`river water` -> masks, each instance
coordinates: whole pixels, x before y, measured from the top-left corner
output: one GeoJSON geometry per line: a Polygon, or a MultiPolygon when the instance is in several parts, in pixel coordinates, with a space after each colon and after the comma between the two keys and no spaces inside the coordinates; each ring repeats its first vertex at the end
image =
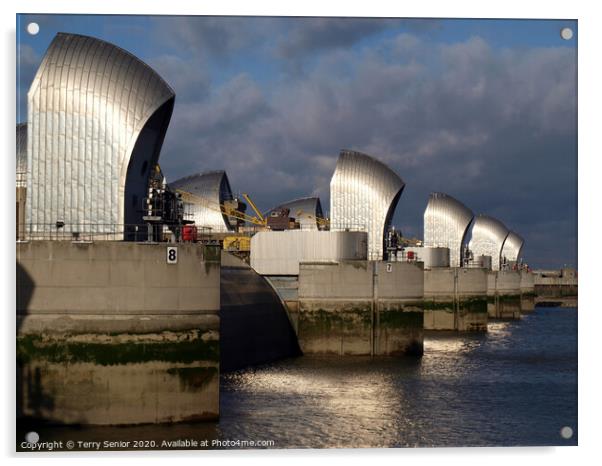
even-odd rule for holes
{"type": "MultiPolygon", "coordinates": [[[[534,313],[523,317],[520,321],[491,322],[486,335],[426,335],[423,358],[321,358],[305,356],[222,376],[220,421],[216,423],[104,428],[37,427],[41,440],[86,440],[90,441],[147,440],[159,448],[163,440],[174,442],[190,440],[204,441],[209,448],[249,447],[253,441],[260,447],[283,448],[477,446],[577,445],[577,310],[573,308],[537,308],[534,313]],[[564,427],[572,428],[573,436],[565,439],[560,433],[564,427]]],[[[17,428],[17,443],[27,430],[17,428]]]]}

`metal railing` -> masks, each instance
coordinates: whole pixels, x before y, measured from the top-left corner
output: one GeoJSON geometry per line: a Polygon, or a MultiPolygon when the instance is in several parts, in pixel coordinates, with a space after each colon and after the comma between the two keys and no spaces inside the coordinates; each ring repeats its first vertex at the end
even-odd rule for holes
{"type": "Polygon", "coordinates": [[[413,251],[399,250],[395,253],[391,252],[391,256],[394,257],[397,261],[404,262],[423,262],[423,259],[417,252],[413,251]]]}
{"type": "Polygon", "coordinates": [[[330,230],[341,231],[353,231],[368,232],[366,223],[358,222],[352,222],[334,223],[330,222],[330,230]]]}
{"type": "MultiPolygon", "coordinates": [[[[183,229],[187,227],[186,225],[136,224],[109,224],[87,223],[68,224],[59,221],[53,224],[43,223],[34,223],[22,224],[21,237],[17,240],[26,241],[46,240],[83,242],[96,241],[131,241],[144,242],[148,241],[157,242],[178,242],[183,240],[183,229]]],[[[211,228],[205,227],[197,227],[197,239],[201,240],[211,235],[211,228]]]]}
{"type": "Polygon", "coordinates": [[[463,263],[462,267],[467,268],[483,268],[487,267],[483,260],[471,259],[467,260],[464,260],[463,263]]]}

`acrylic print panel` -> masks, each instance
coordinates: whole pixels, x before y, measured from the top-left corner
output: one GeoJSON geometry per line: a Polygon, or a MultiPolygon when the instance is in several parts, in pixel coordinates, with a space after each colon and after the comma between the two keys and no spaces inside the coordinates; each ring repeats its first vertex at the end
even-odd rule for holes
{"type": "Polygon", "coordinates": [[[376,18],[41,15],[17,14],[17,219],[17,451],[62,451],[509,446],[577,445],[577,224],[576,119],[578,26],[575,20],[516,20],[376,18]]]}

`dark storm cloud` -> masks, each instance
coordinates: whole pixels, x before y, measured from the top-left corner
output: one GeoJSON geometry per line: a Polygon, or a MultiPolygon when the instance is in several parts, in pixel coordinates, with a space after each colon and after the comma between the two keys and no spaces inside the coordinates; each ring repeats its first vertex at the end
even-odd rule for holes
{"type": "Polygon", "coordinates": [[[158,45],[162,46],[169,45],[172,49],[181,53],[185,52],[204,59],[211,58],[220,61],[227,61],[232,54],[242,49],[252,48],[261,41],[267,38],[275,26],[272,18],[216,17],[203,17],[201,21],[199,17],[173,17],[168,23],[161,18],[155,18],[155,38],[158,45]]]}
{"type": "MultiPolygon", "coordinates": [[[[17,80],[17,109],[26,109],[27,94],[41,60],[41,58],[30,46],[21,44],[17,48],[17,69],[18,73],[17,80]]],[[[19,122],[23,122],[27,120],[27,113],[23,110],[17,118],[19,122]]]]}
{"type": "MultiPolygon", "coordinates": [[[[437,45],[406,33],[383,41],[376,47],[358,50],[346,47],[325,48],[312,67],[297,79],[285,78],[266,88],[247,74],[239,75],[212,89],[202,103],[179,101],[162,154],[163,168],[171,180],[197,170],[226,168],[234,189],[251,192],[264,210],[295,195],[320,194],[327,209],[329,183],[339,150],[344,147],[364,151],[386,162],[400,174],[407,184],[394,220],[408,234],[421,236],[423,212],[429,191],[445,191],[463,201],[477,213],[493,214],[527,239],[526,255],[545,267],[558,260],[574,263],[576,230],[576,138],[575,51],[567,48],[498,49],[477,37],[452,45],[437,45]],[[561,245],[566,250],[560,255],[549,252],[561,245]]],[[[295,42],[311,49],[310,40],[295,42]]]]}
{"type": "Polygon", "coordinates": [[[338,18],[305,18],[295,20],[291,29],[279,42],[276,48],[277,55],[284,58],[298,58],[321,50],[339,47],[348,47],[369,36],[399,24],[399,20],[377,19],[352,19],[342,20],[338,18]]]}

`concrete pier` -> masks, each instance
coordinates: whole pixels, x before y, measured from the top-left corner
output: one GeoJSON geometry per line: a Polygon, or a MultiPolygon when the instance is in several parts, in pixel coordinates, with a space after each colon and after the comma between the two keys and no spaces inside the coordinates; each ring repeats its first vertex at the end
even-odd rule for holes
{"type": "Polygon", "coordinates": [[[486,332],[488,319],[487,306],[487,293],[488,273],[486,269],[478,268],[432,268],[424,271],[424,330],[443,330],[479,332],[486,332]]]}
{"type": "Polygon", "coordinates": [[[299,267],[298,296],[298,310],[288,308],[296,325],[299,344],[305,354],[380,355],[423,354],[423,313],[422,306],[424,279],[422,263],[362,261],[341,261],[333,263],[301,263],[299,267]]]}
{"type": "Polygon", "coordinates": [[[490,271],[488,274],[488,285],[487,290],[488,306],[487,304],[489,319],[520,319],[521,313],[521,275],[520,271],[506,270],[490,271]]]}
{"type": "Polygon", "coordinates": [[[177,263],[167,263],[167,244],[139,244],[128,242],[73,243],[66,241],[35,241],[17,244],[17,378],[18,418],[35,418],[63,424],[100,424],[115,425],[217,419],[219,415],[219,350],[220,264],[219,251],[192,244],[177,244],[177,263]]]}

